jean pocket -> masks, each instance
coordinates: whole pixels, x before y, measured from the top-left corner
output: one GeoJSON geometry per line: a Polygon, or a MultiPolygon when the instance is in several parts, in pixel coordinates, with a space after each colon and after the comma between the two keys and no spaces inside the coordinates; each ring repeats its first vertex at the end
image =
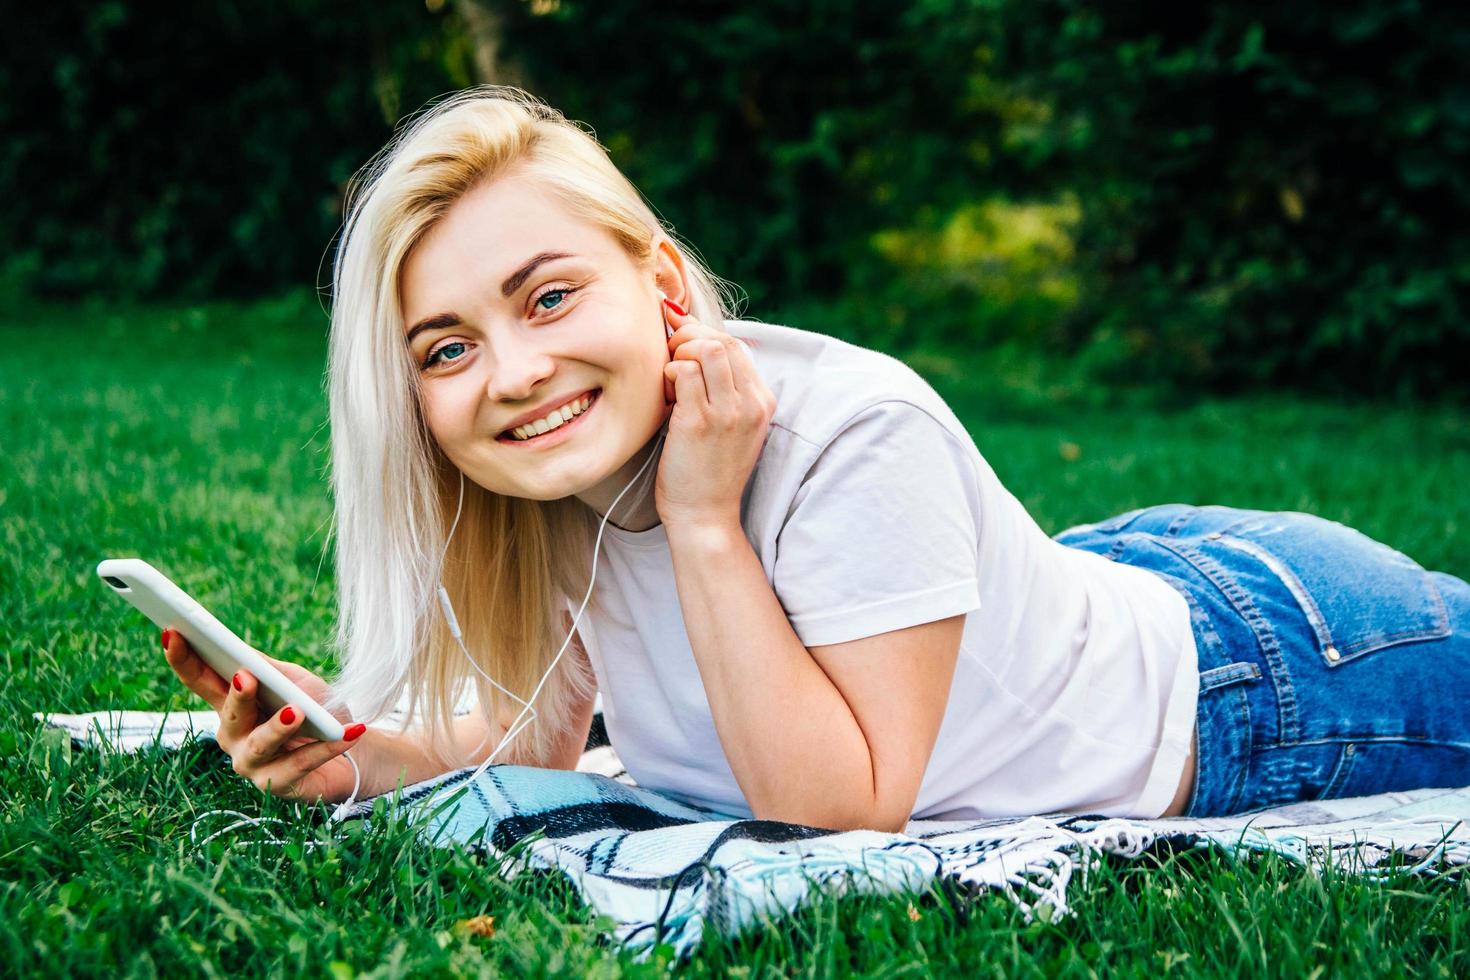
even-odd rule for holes
{"type": "Polygon", "coordinates": [[[1376,651],[1401,644],[1446,637],[1451,631],[1445,601],[1431,574],[1411,558],[1345,525],[1308,514],[1285,512],[1260,514],[1205,537],[1250,556],[1268,568],[1293,597],[1315,633],[1322,661],[1331,668],[1376,651]]]}

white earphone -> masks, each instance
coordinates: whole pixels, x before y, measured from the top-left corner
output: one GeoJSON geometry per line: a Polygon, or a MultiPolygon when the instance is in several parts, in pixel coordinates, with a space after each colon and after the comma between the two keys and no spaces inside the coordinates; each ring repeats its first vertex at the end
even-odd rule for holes
{"type": "MultiPolygon", "coordinates": [[[[550,674],[560,660],[571,641],[593,591],[603,531],[613,511],[622,498],[642,476],[658,453],[655,447],[633,478],[617,496],[600,522],[594,548],[593,562],[587,590],[573,620],[571,630],[532,693],[529,701],[524,700],[501,685],[482,669],[464,645],[461,631],[448,594],[441,581],[437,591],[445,621],[466,659],[477,672],[499,690],[524,706],[507,730],[500,742],[469,778],[471,782],[486,770],[509,745],[515,737],[537,717],[533,704],[550,674]],[[531,715],[530,719],[525,718],[528,711],[531,715]]],[[[440,561],[441,568],[462,512],[464,486],[464,474],[461,470],[458,504],[440,561]]],[[[668,432],[664,429],[660,431],[657,441],[660,445],[668,432]]],[[[659,295],[667,300],[667,294],[660,288],[659,295]]]]}
{"type": "MultiPolygon", "coordinates": [[[[648,457],[633,478],[620,492],[599,525],[588,588],[573,620],[572,627],[557,654],[536,686],[527,702],[501,685],[483,670],[464,645],[462,635],[447,592],[441,582],[437,590],[440,603],[447,625],[464,655],[475,670],[495,687],[524,706],[501,741],[470,778],[478,777],[509,745],[515,736],[535,719],[536,713],[532,705],[550,674],[565,652],[579,623],[594,588],[600,545],[606,524],[617,504],[639,479],[657,455],[656,450],[649,453],[648,457]],[[524,719],[527,711],[532,715],[531,719],[524,719]]],[[[461,471],[459,502],[450,534],[446,539],[445,556],[462,509],[464,476],[461,471]]],[[[662,442],[665,434],[661,432],[657,441],[662,442]]]]}
{"type": "MultiPolygon", "coordinates": [[[[611,514],[626,493],[641,477],[658,454],[657,444],[633,478],[614,499],[599,525],[587,591],[574,618],[570,632],[534,689],[529,700],[522,699],[489,676],[468,652],[448,594],[441,581],[437,589],[440,605],[447,625],[465,657],[477,672],[499,690],[524,706],[491,754],[476,768],[469,781],[478,778],[510,744],[515,736],[535,720],[534,701],[570,643],[593,591],[603,531],[611,514]]],[[[279,818],[255,818],[233,810],[212,810],[195,818],[191,827],[191,840],[197,847],[244,826],[257,826],[266,833],[268,841],[242,841],[246,844],[268,843],[283,846],[285,842],[269,831],[266,823],[287,823],[279,818]],[[222,814],[239,818],[233,823],[199,840],[199,825],[207,819],[222,814]]],[[[349,797],[333,809],[329,822],[338,822],[345,817],[356,802],[361,783],[361,772],[349,749],[343,756],[354,770],[354,785],[349,797]]],[[[439,563],[442,567],[462,512],[464,489],[464,475],[461,469],[457,508],[439,563]]],[[[660,446],[667,433],[666,427],[659,432],[657,442],[660,446]]],[[[307,849],[316,846],[318,842],[307,841],[307,849]]],[[[667,299],[667,294],[659,289],[660,296],[667,299]]]]}

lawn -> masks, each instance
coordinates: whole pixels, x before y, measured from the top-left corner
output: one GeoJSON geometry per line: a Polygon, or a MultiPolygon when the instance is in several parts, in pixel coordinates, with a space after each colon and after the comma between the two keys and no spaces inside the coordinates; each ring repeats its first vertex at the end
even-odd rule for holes
{"type": "MultiPolygon", "coordinates": [[[[0,389],[5,464],[0,469],[0,605],[5,663],[0,695],[0,959],[13,973],[240,974],[562,973],[653,976],[668,969],[666,949],[642,965],[598,940],[597,923],[564,881],[547,876],[504,879],[474,855],[423,846],[403,827],[383,826],[333,842],[321,819],[254,791],[210,743],[151,757],[75,751],[32,721],[33,710],[199,708],[164,665],[155,629],[102,586],[93,571],[101,557],[142,556],[176,579],[255,647],[318,669],[328,666],[334,631],[324,372],[326,321],[314,297],[296,295],[269,302],[204,307],[12,304],[4,318],[0,389]],[[196,814],[222,807],[292,819],[287,848],[192,847],[188,830],[196,814]],[[479,914],[495,916],[494,936],[478,937],[457,924],[479,914]]],[[[939,890],[891,898],[829,899],[733,941],[710,935],[687,968],[694,975],[962,974],[966,976],[1271,973],[1296,976],[1470,974],[1470,882],[1399,880],[1380,885],[1331,874],[1319,879],[1272,858],[1238,865],[1212,854],[1184,853],[1109,864],[1070,891],[1075,917],[1027,924],[1004,898],[962,899],[939,890]]],[[[997,473],[1049,532],[1154,502],[1182,501],[1310,511],[1356,526],[1431,567],[1470,576],[1470,426],[1463,411],[1318,404],[1282,397],[1203,401],[1171,408],[1114,402],[1034,358],[915,352],[908,357],[954,406],[997,473]]]]}

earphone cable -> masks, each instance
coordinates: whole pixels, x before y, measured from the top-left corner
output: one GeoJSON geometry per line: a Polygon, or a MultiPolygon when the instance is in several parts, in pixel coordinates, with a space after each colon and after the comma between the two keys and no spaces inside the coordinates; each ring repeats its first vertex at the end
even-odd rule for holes
{"type": "MultiPolygon", "coordinates": [[[[533,690],[529,699],[523,699],[500,684],[483,669],[467,649],[449,596],[441,581],[437,591],[440,605],[451,634],[471,667],[496,688],[523,706],[495,748],[476,768],[467,781],[473,782],[505,751],[518,735],[538,717],[533,704],[569,645],[594,590],[600,547],[606,525],[621,500],[642,476],[652,461],[657,458],[667,432],[666,424],[660,431],[655,444],[636,474],[614,499],[600,523],[594,545],[593,560],[586,593],[573,619],[571,628],[560,648],[533,690]]],[[[454,518],[446,538],[440,561],[441,571],[462,513],[464,497],[464,475],[462,469],[459,474],[459,497],[454,518]]],[[[333,821],[342,819],[356,803],[356,784],[353,792],[332,814],[333,821]]]]}
{"type": "MultiPolygon", "coordinates": [[[[450,600],[442,581],[442,569],[462,513],[464,498],[464,472],[459,473],[459,497],[456,510],[440,560],[441,579],[437,593],[446,622],[454,639],[471,666],[492,685],[523,706],[497,745],[467,780],[471,783],[481,775],[526,727],[538,717],[532,705],[570,644],[593,592],[601,543],[606,525],[617,505],[658,456],[668,430],[666,422],[646,460],[632,479],[617,495],[599,524],[587,590],[572,622],[571,630],[527,700],[521,698],[500,684],[483,669],[465,647],[461,631],[450,600]]],[[[257,827],[265,833],[267,840],[238,840],[235,846],[285,846],[285,842],[268,828],[267,824],[290,824],[281,818],[249,816],[236,810],[216,809],[200,814],[191,823],[191,843],[200,848],[223,835],[247,826],[257,827]],[[199,840],[199,825],[218,814],[236,818],[235,822],[199,840]]],[[[346,818],[355,806],[363,782],[360,767],[349,750],[342,754],[354,772],[354,783],[348,797],[335,807],[328,819],[331,824],[346,818]]],[[[308,851],[324,842],[308,840],[301,843],[308,851]]]]}
{"type": "MultiPolygon", "coordinates": [[[[624,495],[631,489],[657,455],[667,433],[665,429],[660,431],[656,445],[633,478],[614,499],[600,523],[594,545],[593,561],[586,593],[573,619],[571,629],[560,648],[533,691],[528,701],[516,697],[524,706],[491,754],[480,764],[469,778],[470,782],[482,774],[509,745],[515,736],[535,719],[534,702],[571,642],[594,589],[600,546],[607,522],[624,495]],[[527,711],[532,713],[533,719],[522,721],[527,711]]],[[[466,649],[457,630],[452,630],[464,654],[482,675],[490,679],[466,649]]],[[[448,607],[449,601],[441,583],[440,590],[442,600],[448,607]]],[[[461,502],[463,491],[463,475],[461,471],[461,502]]],[[[505,690],[501,685],[495,684],[498,689],[505,690]]],[[[449,543],[446,539],[446,556],[449,543]]]]}

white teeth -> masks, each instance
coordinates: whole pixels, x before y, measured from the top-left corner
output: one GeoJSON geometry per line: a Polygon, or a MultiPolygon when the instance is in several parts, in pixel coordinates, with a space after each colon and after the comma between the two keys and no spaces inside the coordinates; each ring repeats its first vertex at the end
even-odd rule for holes
{"type": "Polygon", "coordinates": [[[591,397],[590,395],[550,413],[544,418],[513,429],[511,434],[518,440],[524,440],[559,427],[583,412],[590,406],[591,397]]]}

